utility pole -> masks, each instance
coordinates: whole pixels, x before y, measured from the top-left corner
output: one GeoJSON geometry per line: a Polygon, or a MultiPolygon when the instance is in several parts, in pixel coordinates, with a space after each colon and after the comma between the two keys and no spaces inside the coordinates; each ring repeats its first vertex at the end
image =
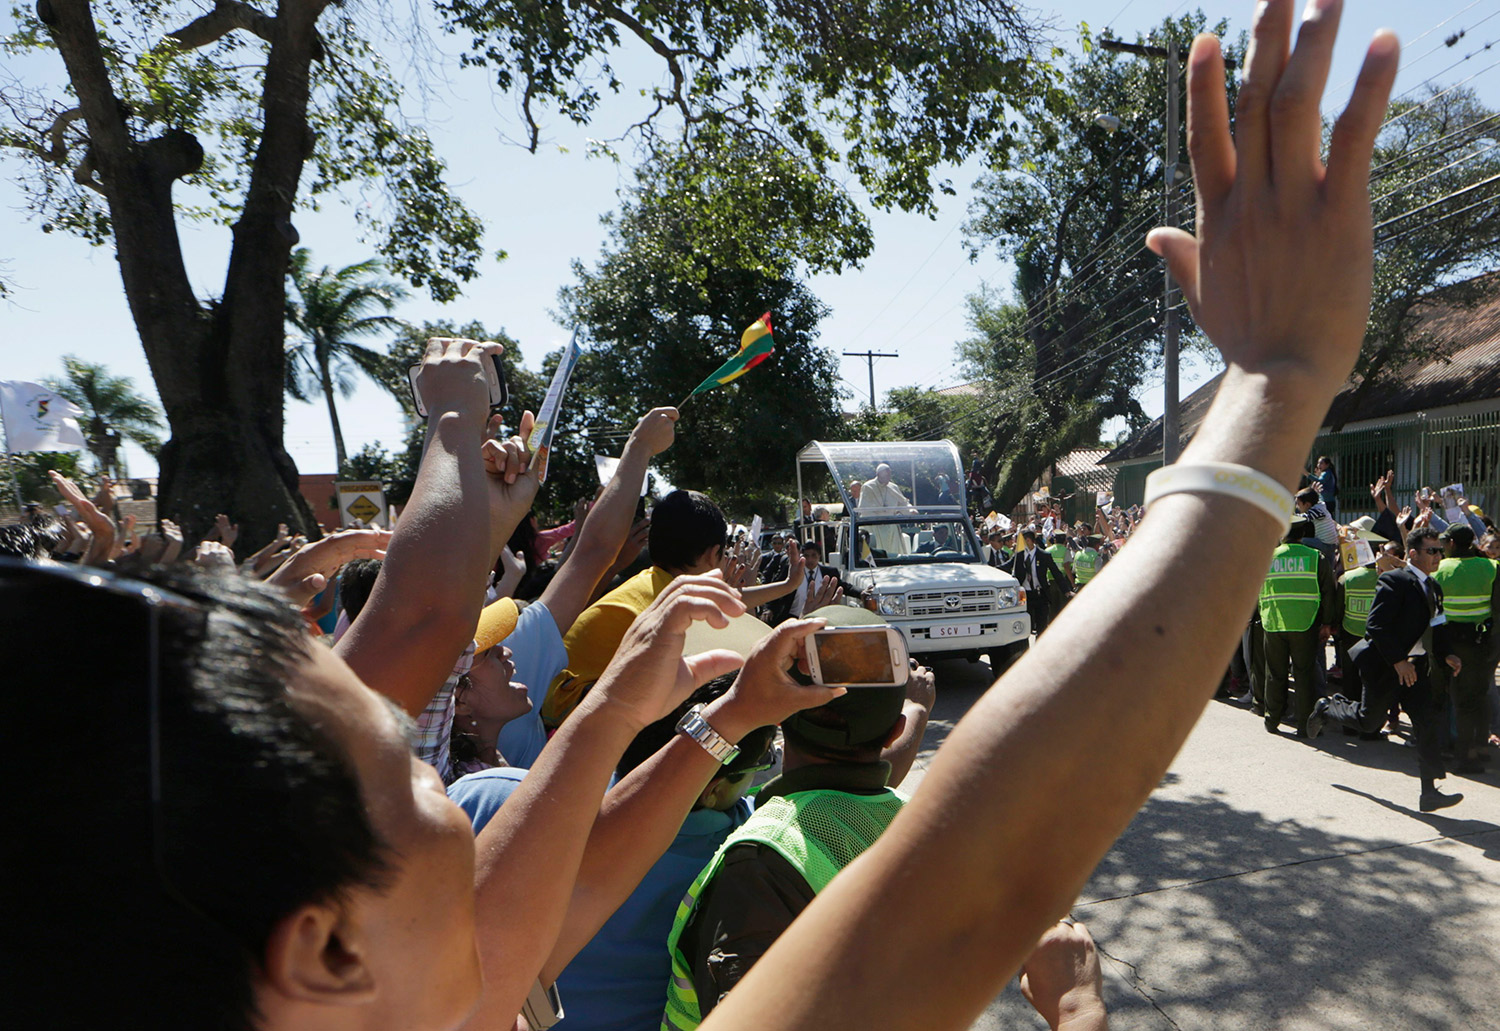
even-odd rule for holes
{"type": "Polygon", "coordinates": [[[895,353],[880,353],[868,351],[866,352],[843,352],[843,356],[862,358],[867,360],[869,375],[869,402],[871,411],[874,412],[876,407],[875,400],[875,391],[873,373],[873,363],[876,358],[894,358],[900,356],[895,353]]]}
{"type": "MultiPolygon", "coordinates": [[[[1179,157],[1179,118],[1180,62],[1187,52],[1185,48],[1152,46],[1106,39],[1099,41],[1103,49],[1165,60],[1167,81],[1166,102],[1163,225],[1176,228],[1179,220],[1179,198],[1177,188],[1179,157]]],[[[1164,261],[1164,378],[1163,461],[1165,465],[1174,464],[1180,452],[1179,365],[1179,321],[1175,302],[1177,287],[1164,261]]]]}

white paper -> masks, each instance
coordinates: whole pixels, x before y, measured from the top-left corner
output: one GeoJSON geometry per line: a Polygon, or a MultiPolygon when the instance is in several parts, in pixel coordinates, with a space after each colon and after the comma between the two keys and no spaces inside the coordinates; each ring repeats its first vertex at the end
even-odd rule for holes
{"type": "MultiPolygon", "coordinates": [[[[613,477],[620,463],[621,459],[595,454],[596,470],[601,486],[606,486],[613,477]]],[[[649,470],[642,482],[639,496],[646,496],[649,486],[649,470]]]]}
{"type": "Polygon", "coordinates": [[[545,482],[555,427],[569,381],[579,358],[576,329],[563,353],[536,418],[535,426],[527,444],[533,455],[533,465],[537,469],[539,482],[545,482]]]}
{"type": "Polygon", "coordinates": [[[749,540],[759,548],[760,537],[763,524],[762,517],[758,514],[753,517],[749,530],[749,540]]]}

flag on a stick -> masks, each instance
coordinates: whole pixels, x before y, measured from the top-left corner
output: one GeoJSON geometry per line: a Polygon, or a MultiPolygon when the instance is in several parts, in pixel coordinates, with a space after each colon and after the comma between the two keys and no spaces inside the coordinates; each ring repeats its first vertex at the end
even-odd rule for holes
{"type": "Polygon", "coordinates": [[[765,360],[775,351],[769,311],[746,329],[742,335],[740,350],[693,390],[689,397],[708,391],[718,386],[729,383],[765,360]]]}
{"type": "Polygon", "coordinates": [[[7,451],[11,454],[42,451],[80,451],[86,448],[87,442],[77,420],[85,414],[83,410],[47,387],[32,382],[18,381],[0,381],[0,421],[4,425],[7,451]]]}

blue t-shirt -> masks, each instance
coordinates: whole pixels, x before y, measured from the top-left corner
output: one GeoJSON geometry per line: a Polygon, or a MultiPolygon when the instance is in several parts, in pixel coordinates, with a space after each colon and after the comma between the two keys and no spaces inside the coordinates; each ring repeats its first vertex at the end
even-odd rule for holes
{"type": "MultiPolygon", "coordinates": [[[[671,966],[666,944],[679,901],[725,839],[748,819],[754,809],[749,798],[742,798],[727,812],[703,808],[691,812],[668,850],[650,869],[639,886],[565,969],[558,982],[565,1018],[559,1026],[567,1031],[658,1031],[671,966]]],[[[448,790],[450,796],[470,817],[477,835],[524,778],[527,771],[503,768],[483,771],[459,779],[448,790]]]]}
{"type": "Polygon", "coordinates": [[[511,650],[515,669],[513,680],[527,686],[532,705],[528,713],[505,724],[498,734],[497,751],[513,767],[527,769],[535,762],[548,738],[541,719],[541,712],[552,683],[567,664],[567,655],[562,636],[550,611],[540,602],[533,602],[520,612],[515,629],[502,642],[511,650]]]}

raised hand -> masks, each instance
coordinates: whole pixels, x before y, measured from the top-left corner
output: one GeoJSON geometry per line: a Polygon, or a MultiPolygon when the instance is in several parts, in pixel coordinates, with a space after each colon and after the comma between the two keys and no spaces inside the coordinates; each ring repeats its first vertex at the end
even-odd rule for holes
{"type": "Polygon", "coordinates": [[[230,524],[229,517],[225,514],[221,513],[216,516],[212,535],[227,547],[232,549],[239,535],[239,524],[230,524]]]}
{"type": "Polygon", "coordinates": [[[729,618],[745,613],[745,605],[717,571],[703,575],[678,577],[631,625],[605,672],[580,706],[605,706],[637,731],[671,711],[697,687],[722,674],[733,671],[743,663],[739,656],[731,651],[717,650],[691,656],[683,656],[687,628],[698,619],[720,629],[728,625],[729,618]]]}
{"type": "Polygon", "coordinates": [[[824,576],[819,582],[817,586],[809,595],[803,608],[804,613],[810,613],[827,606],[841,604],[844,597],[844,592],[841,584],[837,578],[832,576],[824,576]]]}
{"type": "Polygon", "coordinates": [[[489,424],[489,400],[487,378],[483,362],[504,352],[503,345],[495,342],[483,342],[465,338],[429,337],[418,383],[430,424],[447,414],[460,413],[489,424]]]}
{"type": "Polygon", "coordinates": [[[1324,391],[1345,380],[1359,351],[1370,305],[1373,241],[1368,184],[1371,155],[1398,65],[1400,44],[1389,31],[1377,34],[1369,47],[1350,102],[1333,127],[1326,167],[1321,158],[1321,101],[1342,6],[1341,0],[1311,0],[1290,56],[1287,45],[1295,8],[1292,0],[1264,0],[1259,6],[1231,137],[1222,56],[1217,39],[1204,35],[1195,39],[1188,61],[1188,138],[1197,192],[1196,237],[1177,229],[1153,229],[1147,246],[1165,257],[1197,321],[1231,365],[1251,373],[1278,373],[1324,391]]]}
{"type": "Polygon", "coordinates": [[[160,533],[166,545],[157,561],[168,564],[177,560],[181,552],[184,541],[183,535],[179,526],[171,520],[163,518],[159,521],[160,533]]]}
{"type": "Polygon", "coordinates": [[[488,492],[492,548],[496,551],[503,546],[532,505],[540,485],[537,473],[531,466],[531,454],[526,444],[536,421],[532,412],[526,410],[521,418],[518,435],[505,440],[493,439],[484,441],[481,448],[488,492]]]}
{"type": "Polygon", "coordinates": [[[632,431],[630,439],[636,441],[647,449],[652,456],[665,452],[675,441],[675,425],[679,417],[677,408],[667,407],[653,408],[642,417],[632,431]]]}
{"type": "Polygon", "coordinates": [[[113,519],[82,492],[73,481],[55,470],[50,470],[49,475],[54,485],[65,501],[75,509],[81,521],[88,531],[90,540],[83,554],[82,564],[98,564],[110,558],[114,548],[117,532],[113,519]]]}
{"type": "Polygon", "coordinates": [[[1070,1027],[1104,1027],[1104,1007],[1102,999],[1102,973],[1095,944],[1085,924],[1063,920],[1045,932],[1023,967],[1020,979],[1021,992],[1048,1024],[1050,1028],[1058,1029],[1066,1019],[1070,1027]]]}
{"type": "Polygon", "coordinates": [[[827,624],[820,618],[784,622],[755,646],[734,684],[708,717],[714,726],[722,724],[729,736],[740,736],[759,727],[777,724],[797,712],[827,703],[845,693],[846,688],[802,684],[791,677],[790,672],[800,659],[805,662],[806,638],[827,624]]]}
{"type": "Polygon", "coordinates": [[[197,565],[204,568],[223,570],[234,572],[236,568],[233,552],[222,543],[205,539],[197,545],[192,560],[197,565]]]}
{"type": "Polygon", "coordinates": [[[342,566],[358,558],[383,558],[393,531],[377,529],[342,530],[298,549],[266,581],[283,589],[298,607],[304,605],[323,590],[342,566]]]}

